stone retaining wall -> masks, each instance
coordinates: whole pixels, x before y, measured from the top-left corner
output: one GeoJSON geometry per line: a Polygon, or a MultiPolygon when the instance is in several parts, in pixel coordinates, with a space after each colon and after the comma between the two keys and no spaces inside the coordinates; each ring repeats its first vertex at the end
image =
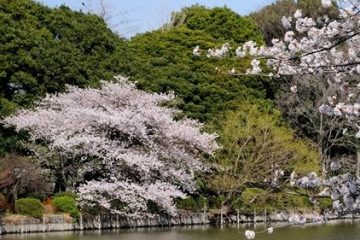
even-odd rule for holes
{"type": "MultiPolygon", "coordinates": [[[[215,214],[210,216],[206,213],[183,213],[176,217],[171,217],[162,215],[158,215],[152,218],[142,218],[136,219],[114,215],[91,216],[86,218],[81,216],[78,222],[72,223],[62,215],[46,215],[41,220],[27,217],[23,217],[20,221],[12,222],[6,222],[2,221],[0,224],[0,234],[40,232],[65,231],[103,229],[134,228],[139,227],[160,227],[173,226],[190,225],[213,224],[221,224],[220,215],[215,214]]],[[[247,223],[262,222],[288,222],[289,218],[291,214],[284,212],[279,212],[266,215],[240,215],[228,215],[223,217],[223,223],[226,224],[247,223]]],[[[327,215],[325,218],[316,214],[308,214],[306,213],[301,216],[306,217],[306,222],[315,222],[331,220],[342,218],[346,218],[348,219],[360,217],[360,216],[348,215],[340,217],[333,215],[327,215]]]]}
{"type": "Polygon", "coordinates": [[[159,215],[151,218],[143,218],[135,219],[113,215],[92,216],[84,219],[81,216],[79,221],[75,223],[71,223],[67,222],[63,215],[49,215],[40,220],[26,217],[14,223],[4,222],[0,223],[0,234],[19,233],[41,232],[62,231],[82,230],[101,229],[133,228],[140,227],[160,227],[169,226],[190,225],[211,224],[207,214],[189,213],[187,214],[182,214],[176,217],[172,217],[159,215]]]}

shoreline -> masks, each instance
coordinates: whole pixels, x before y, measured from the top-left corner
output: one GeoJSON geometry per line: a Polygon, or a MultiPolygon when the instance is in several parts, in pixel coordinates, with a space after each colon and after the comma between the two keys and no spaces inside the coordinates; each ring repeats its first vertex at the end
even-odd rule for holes
{"type": "Polygon", "coordinates": [[[302,225],[312,223],[325,223],[330,221],[346,219],[359,219],[360,215],[347,214],[343,216],[329,215],[325,217],[317,214],[303,214],[301,218],[306,220],[301,223],[290,223],[290,217],[296,215],[282,212],[266,215],[253,216],[247,215],[229,215],[225,217],[222,225],[217,217],[210,217],[205,213],[186,213],[173,217],[158,215],[152,218],[133,219],[117,215],[92,216],[85,219],[81,216],[79,221],[73,223],[64,218],[64,215],[49,215],[45,216],[41,219],[37,219],[21,216],[21,221],[16,223],[7,223],[3,221],[0,224],[0,235],[15,234],[38,233],[60,232],[69,231],[103,230],[141,228],[166,227],[186,226],[205,225],[220,226],[224,225],[249,224],[254,224],[261,223],[265,224],[284,223],[289,223],[297,225],[302,225]]]}

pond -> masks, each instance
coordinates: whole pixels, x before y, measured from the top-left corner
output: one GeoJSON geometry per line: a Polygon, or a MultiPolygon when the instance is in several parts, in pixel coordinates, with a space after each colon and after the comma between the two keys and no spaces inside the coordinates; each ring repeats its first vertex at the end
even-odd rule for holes
{"type": "MultiPolygon", "coordinates": [[[[254,229],[254,225],[244,225],[236,226],[221,227],[205,226],[184,227],[162,228],[154,228],[113,230],[74,232],[41,233],[37,234],[7,235],[0,236],[0,240],[13,240],[17,239],[30,240],[116,240],[233,240],[246,239],[243,233],[247,229],[254,229]]],[[[360,221],[344,220],[323,224],[300,226],[295,226],[273,225],[275,231],[270,235],[261,231],[265,230],[265,225],[259,224],[255,225],[256,236],[255,240],[360,240],[360,221]]]]}

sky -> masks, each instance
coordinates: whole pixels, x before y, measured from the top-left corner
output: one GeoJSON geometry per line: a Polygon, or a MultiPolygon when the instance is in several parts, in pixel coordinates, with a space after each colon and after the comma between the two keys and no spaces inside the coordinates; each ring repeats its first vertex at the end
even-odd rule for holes
{"type": "Polygon", "coordinates": [[[81,10],[85,12],[91,11],[101,15],[103,12],[99,2],[103,1],[106,10],[105,18],[111,28],[123,37],[130,37],[138,33],[142,33],[148,31],[158,28],[169,21],[171,12],[180,10],[183,7],[192,5],[196,3],[210,7],[220,6],[221,7],[225,5],[241,15],[245,15],[275,1],[276,0],[39,0],[37,1],[52,7],[56,7],[64,4],[75,10],[81,10]]]}

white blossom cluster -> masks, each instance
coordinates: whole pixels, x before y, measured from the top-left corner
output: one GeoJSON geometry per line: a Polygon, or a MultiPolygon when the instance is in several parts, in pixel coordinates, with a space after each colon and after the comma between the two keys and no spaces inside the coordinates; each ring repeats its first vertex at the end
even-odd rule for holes
{"type": "MultiPolygon", "coordinates": [[[[236,56],[243,58],[243,57],[250,56],[254,58],[251,62],[251,68],[246,71],[247,74],[258,74],[263,72],[259,60],[263,59],[266,60],[267,68],[272,70],[268,75],[277,77],[287,75],[297,75],[312,74],[321,75],[323,79],[336,88],[342,96],[332,98],[319,108],[322,113],[343,116],[351,120],[358,119],[360,104],[360,85],[359,81],[360,67],[360,1],[339,0],[337,4],[332,4],[337,1],[326,0],[322,0],[321,3],[324,8],[337,8],[339,16],[331,19],[325,15],[316,19],[304,16],[301,10],[297,10],[293,16],[284,16],[282,19],[283,26],[288,30],[282,39],[273,39],[270,47],[262,46],[258,46],[252,41],[246,42],[243,46],[239,46],[236,50],[236,56]]],[[[208,55],[210,57],[224,57],[230,47],[226,44],[220,49],[210,49],[208,55]]],[[[295,85],[290,91],[296,93],[295,85]]],[[[360,132],[356,135],[360,137],[360,132]]],[[[200,53],[196,50],[196,54],[200,53]]]]}
{"type": "Polygon", "coordinates": [[[193,50],[193,55],[196,56],[200,56],[201,54],[200,47],[197,45],[193,50]]]}
{"type": "MultiPolygon", "coordinates": [[[[360,0],[320,0],[323,8],[332,8],[338,10],[338,16],[330,18],[326,15],[315,19],[304,16],[301,10],[297,10],[293,16],[284,16],[281,20],[284,27],[287,31],[282,39],[272,39],[272,46],[258,46],[254,41],[249,41],[236,49],[236,57],[243,58],[249,56],[253,58],[251,62],[251,69],[246,70],[246,74],[258,74],[262,72],[260,61],[266,61],[267,68],[271,71],[268,75],[273,77],[300,75],[317,75],[321,79],[337,90],[336,94],[327,97],[319,108],[320,113],[332,116],[344,117],[359,129],[353,136],[360,139],[360,84],[359,78],[360,72],[360,0]]],[[[293,173],[289,183],[307,189],[316,189],[326,187],[320,195],[324,196],[329,195],[334,200],[333,208],[340,213],[360,210],[360,180],[352,177],[347,174],[332,177],[324,181],[313,172],[296,180],[293,173]]],[[[338,171],[342,167],[337,163],[332,163],[330,168],[334,171],[338,171]]],[[[291,93],[295,95],[299,93],[296,85],[290,88],[291,93]]],[[[348,134],[345,128],[343,134],[348,134]]]]}
{"type": "Polygon", "coordinates": [[[333,202],[333,210],[340,214],[345,213],[351,212],[360,211],[360,179],[356,179],[349,173],[345,174],[334,176],[328,179],[323,182],[324,186],[330,187],[330,196],[333,202]]]}
{"type": "Polygon", "coordinates": [[[9,125],[14,125],[18,129],[28,129],[33,140],[41,140],[47,144],[50,149],[70,158],[75,159],[80,157],[89,161],[79,173],[93,172],[97,167],[103,175],[100,179],[96,179],[83,183],[78,189],[81,204],[98,204],[104,208],[120,214],[147,214],[147,201],[153,201],[162,209],[170,214],[176,214],[176,210],[173,204],[173,198],[184,197],[184,191],[190,192],[195,190],[194,171],[202,171],[207,169],[201,160],[203,153],[210,154],[218,148],[215,135],[205,133],[201,131],[202,125],[196,121],[188,119],[174,120],[176,110],[162,106],[163,102],[173,99],[174,95],[164,94],[150,94],[136,89],[134,84],[121,77],[116,77],[117,82],[103,82],[101,89],[81,89],[77,87],[69,87],[68,92],[55,95],[49,95],[39,103],[34,110],[22,110],[13,116],[6,118],[3,122],[9,125]],[[114,200],[123,203],[122,209],[114,206],[114,200]]]}
{"type": "Polygon", "coordinates": [[[250,240],[251,239],[255,239],[255,237],[256,233],[254,231],[250,230],[246,230],[244,234],[247,240],[248,238],[250,240]]]}
{"type": "MultiPolygon", "coordinates": [[[[210,58],[221,58],[225,57],[228,53],[230,48],[230,44],[229,43],[225,43],[220,49],[216,48],[210,49],[208,49],[207,57],[210,58]]],[[[197,50],[198,56],[200,55],[200,51],[199,48],[197,50]]],[[[195,51],[196,47],[194,50],[195,51]]]]}
{"type": "Polygon", "coordinates": [[[302,188],[309,189],[318,187],[322,184],[322,180],[319,178],[315,172],[312,172],[308,174],[308,175],[301,178],[296,181],[296,185],[297,185],[302,188]]]}
{"type": "MultiPolygon", "coordinates": [[[[324,197],[330,197],[333,202],[333,209],[336,213],[341,214],[352,212],[356,212],[360,211],[360,179],[357,178],[348,173],[333,176],[324,180],[324,179],[318,177],[316,173],[312,172],[306,176],[300,178],[296,180],[296,185],[302,188],[307,189],[315,189],[324,188],[317,196],[324,197]]],[[[338,171],[341,167],[338,162],[333,162],[332,171],[338,171]]],[[[311,197],[315,201],[315,200],[311,197]]]]}
{"type": "Polygon", "coordinates": [[[301,225],[306,223],[307,219],[306,216],[299,214],[291,214],[288,219],[289,223],[297,225],[301,225]]]}
{"type": "Polygon", "coordinates": [[[359,73],[358,63],[360,59],[360,54],[359,49],[360,39],[358,35],[358,30],[360,26],[358,13],[352,8],[339,10],[341,15],[340,19],[330,21],[327,16],[316,20],[307,17],[303,17],[301,10],[297,10],[293,17],[283,17],[282,22],[285,28],[294,28],[286,32],[283,39],[273,39],[271,47],[258,47],[251,41],[246,43],[236,51],[238,57],[243,57],[248,55],[268,59],[266,64],[274,70],[273,74],[278,75],[311,74],[318,73],[322,74],[331,73],[337,83],[343,83],[351,73],[359,73]]]}
{"type": "MultiPolygon", "coordinates": [[[[359,120],[360,110],[360,85],[359,81],[360,67],[360,1],[348,1],[344,0],[338,9],[339,16],[330,20],[328,16],[319,17],[318,20],[303,16],[302,10],[297,10],[293,16],[284,16],[282,19],[283,26],[290,31],[285,32],[284,39],[273,39],[271,47],[257,47],[255,43],[250,41],[239,47],[236,53],[237,57],[244,57],[249,55],[255,58],[267,60],[267,65],[272,71],[269,76],[297,75],[312,74],[321,75],[323,79],[338,90],[339,96],[329,96],[327,101],[319,109],[321,113],[329,115],[342,116],[351,121],[355,121],[359,120]]],[[[259,74],[261,70],[259,63],[253,60],[252,64],[252,69],[247,70],[247,74],[259,74]]],[[[321,0],[323,8],[336,7],[331,0],[321,0]]],[[[297,93],[296,85],[290,89],[293,94],[297,93]]],[[[356,136],[360,139],[360,129],[356,136]]]]}

